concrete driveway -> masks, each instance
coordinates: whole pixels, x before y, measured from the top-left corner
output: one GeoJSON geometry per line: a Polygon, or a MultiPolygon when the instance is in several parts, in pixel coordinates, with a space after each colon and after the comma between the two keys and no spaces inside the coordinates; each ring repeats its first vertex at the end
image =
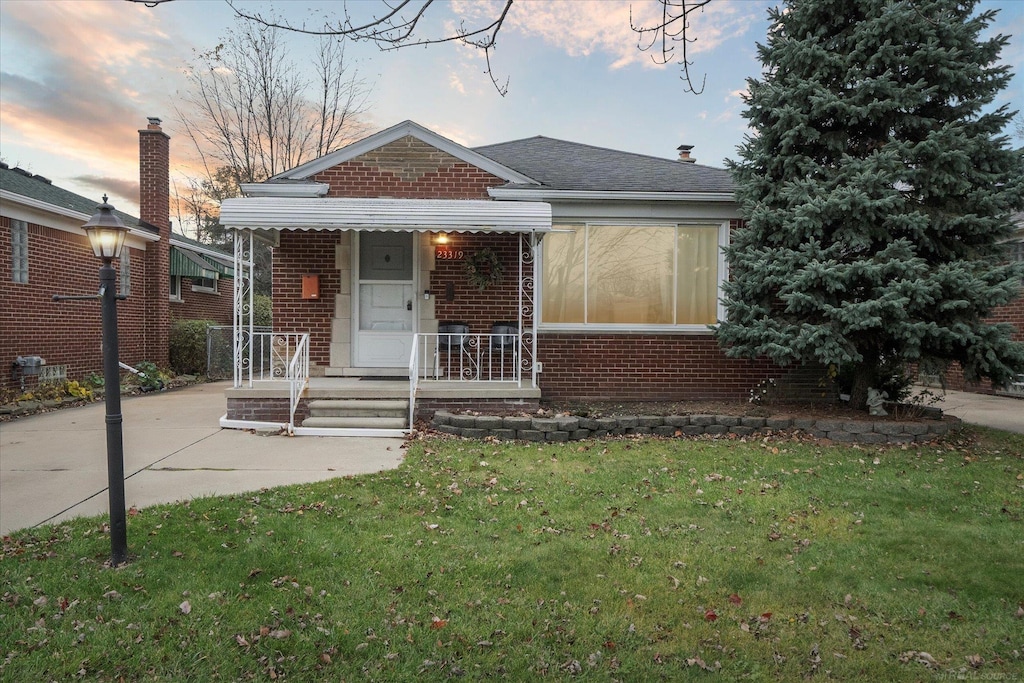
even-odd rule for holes
{"type": "MultiPolygon", "coordinates": [[[[260,436],[246,431],[220,429],[218,421],[225,411],[224,391],[229,384],[222,382],[136,397],[126,397],[122,402],[126,505],[140,507],[211,495],[241,493],[267,487],[324,480],[349,475],[375,472],[396,467],[403,459],[402,440],[389,438],[260,436]]],[[[95,403],[0,423],[0,533],[84,515],[108,514],[104,404],[95,403]]]]}

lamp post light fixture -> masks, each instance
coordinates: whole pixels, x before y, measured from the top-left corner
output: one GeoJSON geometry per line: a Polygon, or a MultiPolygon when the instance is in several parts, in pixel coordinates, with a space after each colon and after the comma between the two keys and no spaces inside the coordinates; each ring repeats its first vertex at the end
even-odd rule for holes
{"type": "Polygon", "coordinates": [[[83,227],[95,254],[103,262],[99,272],[102,318],[102,340],[105,396],[106,438],[111,545],[111,566],[118,566],[128,560],[124,482],[124,467],[121,414],[116,299],[116,273],[111,261],[119,257],[128,229],[116,215],[105,194],[102,205],[83,227]]]}

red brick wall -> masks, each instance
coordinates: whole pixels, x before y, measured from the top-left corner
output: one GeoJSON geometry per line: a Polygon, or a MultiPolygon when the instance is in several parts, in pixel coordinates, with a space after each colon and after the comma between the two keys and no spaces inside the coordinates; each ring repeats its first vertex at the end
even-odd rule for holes
{"type": "MultiPolygon", "coordinates": [[[[1013,341],[1024,342],[1024,289],[1022,289],[1021,295],[1011,303],[994,309],[992,315],[986,320],[991,323],[1008,323],[1014,326],[1013,341]]],[[[946,388],[951,390],[968,391],[980,393],[993,393],[994,390],[990,381],[986,380],[979,382],[967,382],[964,377],[962,369],[958,363],[954,363],[947,372],[945,378],[946,388]]]]}
{"type": "Polygon", "coordinates": [[[488,199],[487,188],[504,184],[503,180],[414,138],[407,136],[315,175],[313,180],[331,185],[328,197],[374,198],[463,199],[488,199]]]}
{"type": "Polygon", "coordinates": [[[539,360],[544,364],[539,382],[545,399],[636,400],[747,399],[750,391],[761,379],[781,376],[782,370],[770,363],[726,358],[712,335],[557,334],[541,332],[538,342],[539,360]]]}
{"type": "MultiPolygon", "coordinates": [[[[100,263],[93,254],[86,237],[29,223],[29,280],[27,284],[13,283],[12,278],[10,218],[0,216],[0,324],[0,389],[14,389],[21,385],[11,374],[11,364],[18,355],[40,355],[51,365],[68,365],[68,379],[80,379],[91,372],[102,373],[100,304],[94,301],[52,302],[52,294],[94,294],[98,291],[100,263]]],[[[148,279],[147,264],[143,251],[132,249],[130,253],[133,289],[129,299],[117,302],[120,360],[130,364],[153,359],[147,352],[147,307],[141,291],[148,279]]],[[[120,278],[120,264],[115,260],[114,266],[120,278]]]]}
{"type": "Polygon", "coordinates": [[[170,301],[170,321],[199,319],[206,320],[212,320],[221,325],[232,325],[233,309],[233,281],[228,279],[220,280],[218,284],[218,294],[192,291],[192,281],[187,278],[181,278],[180,292],[182,301],[170,301]]]}
{"type": "Polygon", "coordinates": [[[335,267],[335,246],[338,242],[337,234],[330,232],[281,232],[280,246],[273,251],[273,309],[274,331],[279,332],[310,332],[310,362],[323,366],[329,366],[331,334],[331,320],[334,311],[335,297],[339,290],[339,272],[335,267]],[[319,274],[320,300],[302,300],[302,274],[319,274]]]}
{"type": "MultiPolygon", "coordinates": [[[[476,334],[490,334],[493,322],[517,321],[519,250],[520,239],[518,235],[483,235],[471,233],[454,233],[449,235],[449,247],[466,251],[467,257],[486,247],[490,247],[496,253],[503,269],[501,280],[495,285],[480,291],[469,282],[465,273],[465,261],[437,261],[435,270],[431,275],[429,287],[435,299],[436,318],[440,322],[464,322],[470,326],[470,332],[476,334]],[[449,302],[445,297],[448,284],[453,286],[454,300],[449,302]]],[[[532,274],[532,265],[528,266],[532,274]]]]}

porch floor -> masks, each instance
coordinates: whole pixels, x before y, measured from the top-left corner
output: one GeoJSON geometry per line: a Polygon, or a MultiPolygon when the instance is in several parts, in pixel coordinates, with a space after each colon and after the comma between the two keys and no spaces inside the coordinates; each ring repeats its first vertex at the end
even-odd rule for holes
{"type": "MultiPolygon", "coordinates": [[[[477,400],[500,399],[539,400],[542,392],[538,387],[521,386],[515,382],[490,381],[486,382],[431,380],[420,380],[417,385],[416,399],[455,400],[477,400]]],[[[361,379],[357,377],[311,377],[303,397],[310,399],[350,398],[355,399],[409,399],[408,379],[395,380],[361,379]]],[[[225,393],[228,398],[289,398],[288,381],[258,381],[251,387],[228,388],[225,393]]]]}

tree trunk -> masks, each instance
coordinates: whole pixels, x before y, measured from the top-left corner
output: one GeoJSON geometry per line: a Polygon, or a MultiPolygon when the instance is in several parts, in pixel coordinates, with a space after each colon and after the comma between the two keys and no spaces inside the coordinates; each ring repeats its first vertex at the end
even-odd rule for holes
{"type": "Polygon", "coordinates": [[[851,407],[858,410],[867,410],[868,388],[878,388],[878,359],[866,357],[854,369],[850,403],[851,407]]]}

